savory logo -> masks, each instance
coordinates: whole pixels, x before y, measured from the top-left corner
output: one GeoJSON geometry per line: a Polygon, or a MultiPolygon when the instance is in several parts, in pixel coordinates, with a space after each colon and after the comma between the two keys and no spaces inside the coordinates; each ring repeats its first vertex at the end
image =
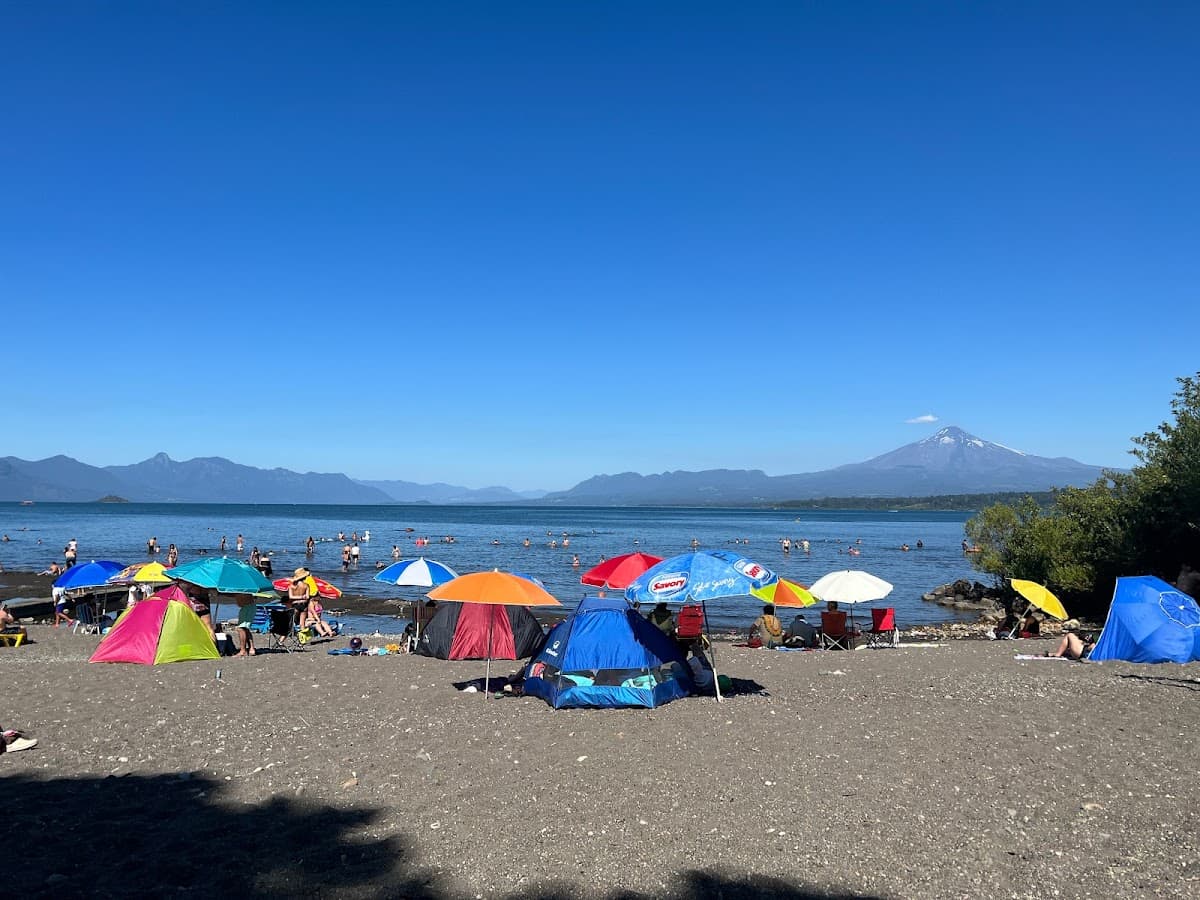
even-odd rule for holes
{"type": "Polygon", "coordinates": [[[677,593],[684,589],[688,582],[688,575],[685,571],[660,576],[651,580],[649,588],[652,595],[669,595],[677,593]]]}

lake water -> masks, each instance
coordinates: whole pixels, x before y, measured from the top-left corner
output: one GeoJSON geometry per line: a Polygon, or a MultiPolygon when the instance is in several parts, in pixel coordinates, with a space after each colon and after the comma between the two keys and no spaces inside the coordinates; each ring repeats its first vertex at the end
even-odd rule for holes
{"type": "MultiPolygon", "coordinates": [[[[227,555],[233,556],[237,534],[245,536],[244,558],[254,546],[271,553],[277,578],[302,564],[347,593],[382,598],[421,599],[420,591],[386,586],[373,580],[377,560],[390,564],[393,544],[406,559],[421,555],[438,560],[463,573],[497,568],[534,575],[567,607],[574,607],[585,592],[578,575],[603,558],[639,550],[665,557],[689,551],[694,537],[703,549],[735,549],[790,579],[808,584],[830,571],[849,568],[866,570],[895,585],[886,605],[895,606],[900,626],[973,619],[919,599],[934,586],[960,578],[980,579],[960,550],[966,513],[847,511],[606,508],[551,508],[478,506],[321,506],[162,504],[0,504],[0,532],[11,539],[0,545],[0,563],[6,568],[40,570],[61,557],[67,540],[78,539],[78,560],[109,559],[124,563],[146,561],[146,541],[154,535],[163,549],[176,543],[183,563],[205,551],[217,555],[221,536],[227,537],[227,555]],[[341,573],[339,533],[370,532],[357,572],[341,573]],[[809,539],[811,554],[781,552],[780,538],[809,539]],[[319,542],[312,560],[305,559],[304,544],[310,534],[319,542]],[[900,547],[920,540],[925,548],[903,552],[900,547]],[[428,547],[415,547],[417,537],[429,537],[428,547]],[[853,544],[862,551],[859,557],[844,553],[853,544]],[[577,553],[581,567],[571,565],[577,553]],[[451,534],[455,543],[440,542],[451,534]]],[[[747,626],[762,605],[751,598],[730,598],[709,605],[713,627],[747,626]]],[[[396,630],[385,617],[353,617],[352,626],[359,631],[396,630]]],[[[782,610],[785,625],[793,613],[782,610]]],[[[870,620],[864,607],[857,613],[870,620]]]]}

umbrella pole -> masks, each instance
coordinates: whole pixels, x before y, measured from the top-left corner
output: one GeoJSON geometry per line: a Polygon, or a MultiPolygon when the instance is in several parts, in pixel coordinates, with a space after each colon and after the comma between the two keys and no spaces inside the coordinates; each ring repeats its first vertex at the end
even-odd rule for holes
{"type": "Polygon", "coordinates": [[[485,701],[490,695],[490,676],[493,628],[494,624],[495,607],[492,605],[489,616],[489,623],[486,667],[484,691],[485,701]]]}
{"type": "Polygon", "coordinates": [[[722,701],[717,664],[715,645],[711,638],[711,631],[705,603],[702,599],[701,606],[705,624],[705,630],[709,645],[709,650],[712,657],[715,696],[718,703],[722,701]]]}

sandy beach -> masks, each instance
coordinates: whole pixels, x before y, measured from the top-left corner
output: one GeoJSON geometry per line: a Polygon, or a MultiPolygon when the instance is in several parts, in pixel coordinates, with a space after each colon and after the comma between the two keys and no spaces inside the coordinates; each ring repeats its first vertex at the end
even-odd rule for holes
{"type": "Polygon", "coordinates": [[[485,698],[454,686],[483,676],[483,664],[405,656],[335,657],[322,644],[300,653],[154,667],[86,664],[98,639],[34,625],[31,646],[0,650],[6,695],[3,725],[27,730],[40,744],[3,760],[11,821],[6,846],[23,891],[47,896],[223,893],[398,897],[1047,897],[1195,896],[1200,876],[1196,789],[1199,668],[1013,660],[1014,652],[1042,652],[1050,641],[952,641],[941,647],[845,652],[778,653],[720,645],[721,670],[762,685],[766,693],[680,700],[656,710],[554,711],[534,697],[485,698]]]}

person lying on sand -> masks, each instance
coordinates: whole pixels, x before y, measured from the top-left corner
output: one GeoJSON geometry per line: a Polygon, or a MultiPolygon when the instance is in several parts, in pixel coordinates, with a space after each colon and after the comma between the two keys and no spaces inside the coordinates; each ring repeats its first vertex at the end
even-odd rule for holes
{"type": "Polygon", "coordinates": [[[1064,657],[1074,660],[1086,660],[1096,645],[1094,640],[1084,640],[1072,632],[1067,632],[1062,638],[1054,651],[1047,651],[1045,657],[1064,657]]]}

